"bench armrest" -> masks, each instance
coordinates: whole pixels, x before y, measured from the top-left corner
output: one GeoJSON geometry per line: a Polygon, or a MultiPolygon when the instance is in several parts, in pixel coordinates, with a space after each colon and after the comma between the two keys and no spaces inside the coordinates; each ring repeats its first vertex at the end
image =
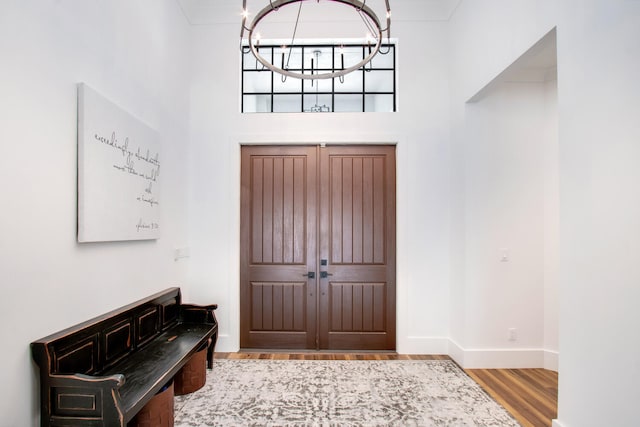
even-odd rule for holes
{"type": "Polygon", "coordinates": [[[207,305],[181,304],[180,309],[180,321],[187,323],[200,323],[213,325],[214,331],[207,344],[207,365],[208,369],[212,369],[213,366],[214,350],[217,339],[218,331],[217,320],[214,311],[218,308],[218,304],[207,305]]]}
{"type": "Polygon", "coordinates": [[[217,320],[214,311],[218,308],[217,304],[207,305],[181,304],[180,309],[180,317],[183,322],[204,323],[217,324],[217,320]]]}
{"type": "Polygon", "coordinates": [[[77,386],[78,384],[95,386],[96,387],[110,389],[119,389],[125,382],[125,378],[123,374],[118,374],[107,376],[94,376],[82,374],[64,375],[54,374],[49,376],[52,386],[77,386]]]}

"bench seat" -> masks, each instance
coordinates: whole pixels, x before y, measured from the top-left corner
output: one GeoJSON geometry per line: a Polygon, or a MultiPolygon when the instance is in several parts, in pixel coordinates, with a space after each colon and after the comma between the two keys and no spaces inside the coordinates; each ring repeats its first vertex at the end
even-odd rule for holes
{"type": "MultiPolygon", "coordinates": [[[[103,373],[103,376],[122,374],[125,378],[125,382],[119,389],[123,410],[128,414],[136,414],[149,399],[144,398],[149,395],[153,396],[166,384],[170,381],[198,350],[207,344],[211,329],[210,325],[191,323],[179,323],[164,332],[154,339],[141,350],[134,353],[103,373]]],[[[126,416],[125,422],[129,421],[126,416]]]]}

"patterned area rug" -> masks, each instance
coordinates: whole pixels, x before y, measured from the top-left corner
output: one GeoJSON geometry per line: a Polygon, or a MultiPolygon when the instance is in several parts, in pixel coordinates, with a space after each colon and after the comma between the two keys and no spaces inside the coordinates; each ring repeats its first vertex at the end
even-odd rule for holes
{"type": "Polygon", "coordinates": [[[453,362],[436,360],[364,361],[241,360],[215,360],[213,370],[207,372],[207,382],[203,388],[189,395],[176,397],[175,427],[211,426],[348,426],[520,426],[516,421],[453,362]]]}

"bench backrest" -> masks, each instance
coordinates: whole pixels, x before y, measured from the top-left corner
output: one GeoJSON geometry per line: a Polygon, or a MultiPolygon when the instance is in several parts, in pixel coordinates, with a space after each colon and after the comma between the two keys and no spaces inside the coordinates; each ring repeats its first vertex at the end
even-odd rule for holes
{"type": "Polygon", "coordinates": [[[174,325],[179,319],[181,296],[180,288],[170,288],[161,292],[39,340],[31,344],[41,370],[48,366],[49,374],[77,374],[98,375],[131,353],[142,347],[165,330],[174,325]]]}

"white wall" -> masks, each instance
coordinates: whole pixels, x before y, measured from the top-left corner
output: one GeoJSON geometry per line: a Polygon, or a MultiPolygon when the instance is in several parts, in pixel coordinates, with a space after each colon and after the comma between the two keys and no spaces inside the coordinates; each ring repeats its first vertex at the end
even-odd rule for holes
{"type": "MultiPolygon", "coordinates": [[[[638,126],[640,86],[636,77],[640,69],[640,2],[627,0],[553,1],[528,1],[514,2],[488,0],[480,2],[463,1],[452,23],[452,87],[460,89],[453,94],[452,119],[454,126],[452,152],[464,154],[465,141],[463,103],[557,24],[558,46],[558,98],[560,209],[558,274],[560,379],[559,388],[559,416],[554,425],[566,427],[629,426],[637,424],[636,403],[640,397],[636,386],[640,378],[640,343],[637,332],[640,316],[636,306],[640,296],[640,272],[636,256],[640,249],[637,235],[640,230],[640,194],[637,190],[640,130],[638,126]]],[[[453,230],[465,211],[464,174],[452,176],[452,187],[456,192],[453,230]]],[[[466,283],[458,275],[452,283],[452,293],[464,295],[466,283]]],[[[466,235],[458,233],[452,242],[453,253],[464,248],[466,235]]],[[[452,331],[452,337],[463,337],[464,327],[457,323],[452,331]]],[[[452,318],[460,313],[461,306],[452,303],[452,318]]]]}
{"type": "Polygon", "coordinates": [[[197,297],[218,302],[221,333],[218,350],[237,350],[239,346],[239,191],[240,166],[239,155],[241,143],[397,143],[397,261],[397,290],[398,350],[405,353],[448,353],[449,257],[449,203],[448,182],[449,166],[448,131],[447,24],[441,23],[395,21],[392,36],[398,38],[399,74],[398,112],[394,114],[373,114],[351,113],[323,115],[301,114],[239,114],[239,45],[237,16],[220,16],[220,24],[194,29],[194,77],[192,89],[192,146],[191,167],[192,175],[190,225],[191,229],[190,292],[197,297]]]}
{"type": "Polygon", "coordinates": [[[557,85],[554,79],[552,56],[555,52],[555,33],[545,34],[554,26],[548,7],[521,2],[518,8],[504,2],[461,3],[450,24],[452,95],[451,99],[452,139],[452,208],[451,355],[465,367],[542,367],[557,370],[557,332],[558,196],[557,85]],[[516,341],[509,340],[509,331],[516,328],[516,341]],[[510,261],[500,261],[505,251],[510,261]],[[539,23],[533,26],[529,19],[539,23]]]}
{"type": "Polygon", "coordinates": [[[637,260],[640,249],[640,169],[638,165],[640,161],[640,82],[640,1],[600,0],[587,2],[588,8],[580,1],[566,1],[563,5],[558,26],[560,161],[561,188],[560,257],[560,362],[559,419],[564,427],[585,426],[634,426],[638,424],[637,403],[640,399],[640,336],[637,329],[640,324],[640,265],[637,260]]]}
{"type": "Polygon", "coordinates": [[[465,157],[460,165],[465,171],[464,227],[465,231],[464,298],[463,310],[454,314],[463,318],[463,337],[457,344],[464,353],[463,366],[468,367],[544,367],[545,327],[552,333],[558,326],[545,322],[545,286],[552,293],[554,287],[545,282],[546,264],[553,264],[554,258],[545,255],[547,247],[553,252],[557,246],[557,234],[547,232],[550,223],[558,218],[557,175],[551,154],[555,151],[557,161],[557,138],[548,138],[554,131],[547,127],[557,108],[547,105],[548,95],[553,95],[553,87],[543,82],[507,82],[498,84],[480,100],[465,106],[465,130],[468,136],[464,143],[465,157]],[[509,340],[509,329],[515,329],[515,340],[509,340]]]}
{"type": "Polygon", "coordinates": [[[497,77],[549,31],[555,25],[553,3],[531,1],[511,2],[499,0],[467,1],[463,0],[450,21],[451,135],[452,170],[451,179],[452,208],[451,271],[451,355],[465,367],[544,366],[545,306],[544,294],[545,274],[551,265],[545,258],[544,241],[527,232],[529,219],[541,238],[550,223],[542,221],[545,204],[537,205],[531,213],[524,210],[526,201],[512,190],[512,182],[528,183],[526,189],[542,203],[553,195],[536,178],[545,177],[543,162],[545,146],[551,147],[553,139],[532,123],[542,124],[554,115],[553,109],[545,105],[543,85],[524,93],[524,88],[518,87],[519,96],[496,84],[497,77]],[[535,170],[513,147],[537,147],[533,153],[539,161],[535,170]],[[518,328],[518,342],[507,342],[507,328],[518,328]],[[512,261],[500,263],[501,248],[508,248],[512,261]],[[476,104],[466,102],[479,93],[490,94],[476,104]],[[482,175],[485,170],[493,174],[494,182],[490,182],[482,175]],[[532,307],[522,303],[533,295],[532,307]],[[533,140],[545,141],[542,145],[531,145],[533,140]],[[537,278],[527,278],[532,271],[537,278]],[[485,153],[481,159],[477,158],[478,153],[485,153]]]}
{"type": "Polygon", "coordinates": [[[173,248],[186,245],[187,176],[185,167],[187,159],[189,100],[189,28],[176,3],[171,0],[89,2],[82,0],[4,0],[0,6],[0,191],[2,201],[0,216],[0,267],[3,294],[0,303],[2,353],[0,359],[3,375],[0,391],[0,426],[12,427],[39,424],[39,392],[36,367],[31,360],[29,345],[32,341],[175,284],[181,284],[186,276],[185,265],[173,261],[173,248]],[[163,190],[162,237],[156,241],[85,244],[76,244],[76,84],[82,80],[157,130],[161,137],[163,190]]]}

